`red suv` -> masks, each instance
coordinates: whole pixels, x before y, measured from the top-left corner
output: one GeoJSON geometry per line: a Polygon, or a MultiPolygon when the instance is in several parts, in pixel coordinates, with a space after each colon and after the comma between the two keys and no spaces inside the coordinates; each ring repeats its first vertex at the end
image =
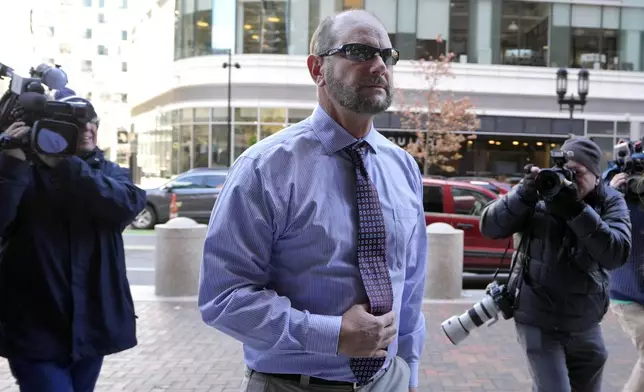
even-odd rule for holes
{"type": "Polygon", "coordinates": [[[501,259],[509,243],[510,239],[495,240],[484,237],[479,231],[479,220],[484,207],[490,202],[496,199],[499,195],[481,186],[473,185],[467,182],[423,178],[424,192],[423,199],[426,225],[438,222],[446,223],[464,231],[464,271],[469,272],[488,273],[493,272],[498,268],[506,272],[509,268],[512,249],[509,249],[502,263],[501,259]]]}

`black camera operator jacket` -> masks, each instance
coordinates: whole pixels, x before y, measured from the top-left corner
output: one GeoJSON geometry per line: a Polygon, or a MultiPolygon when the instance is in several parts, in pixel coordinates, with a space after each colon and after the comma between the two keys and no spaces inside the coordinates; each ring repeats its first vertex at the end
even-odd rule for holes
{"type": "Polygon", "coordinates": [[[76,157],[66,158],[54,168],[17,159],[0,153],[0,235],[2,239],[0,251],[0,356],[66,362],[85,357],[103,356],[130,348],[137,345],[134,308],[126,273],[122,231],[144,207],[146,199],[145,192],[132,184],[127,170],[105,159],[99,149],[82,158],[76,157]]]}
{"type": "Polygon", "coordinates": [[[629,211],[622,195],[611,188],[601,184],[585,199],[586,205],[582,213],[566,222],[557,219],[546,212],[544,201],[540,201],[534,206],[525,203],[516,192],[520,184],[507,194],[491,203],[484,209],[480,222],[480,230],[484,236],[497,239],[506,238],[518,232],[523,238],[524,243],[516,255],[517,265],[508,285],[512,286],[519,271],[524,271],[524,279],[518,281],[520,289],[514,317],[517,322],[536,326],[550,331],[580,331],[593,326],[601,321],[609,306],[608,283],[609,277],[606,271],[620,267],[627,261],[631,246],[631,225],[629,211]]]}

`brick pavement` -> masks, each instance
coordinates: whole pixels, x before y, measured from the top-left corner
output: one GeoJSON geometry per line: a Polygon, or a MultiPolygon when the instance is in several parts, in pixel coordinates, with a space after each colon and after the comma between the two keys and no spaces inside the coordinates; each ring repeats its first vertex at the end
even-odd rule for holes
{"type": "MultiPolygon", "coordinates": [[[[192,302],[136,302],[139,319],[139,347],[107,358],[98,385],[97,392],[238,392],[243,369],[241,345],[233,340],[202,324],[197,310],[192,302]]],[[[452,346],[442,334],[439,324],[450,315],[462,313],[470,305],[449,303],[424,305],[428,328],[427,342],[422,361],[420,379],[420,391],[505,391],[509,392],[528,391],[530,384],[525,362],[517,344],[512,322],[502,320],[490,328],[475,332],[458,347],[452,346]]],[[[619,391],[635,361],[634,351],[610,312],[602,326],[610,356],[605,375],[603,392],[619,391]]],[[[4,359],[0,364],[0,392],[17,392],[4,359]]]]}

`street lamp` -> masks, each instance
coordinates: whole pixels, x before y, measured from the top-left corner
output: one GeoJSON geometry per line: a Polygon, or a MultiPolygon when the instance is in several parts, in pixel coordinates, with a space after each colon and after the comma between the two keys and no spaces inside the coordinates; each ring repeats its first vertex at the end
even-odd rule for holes
{"type": "Polygon", "coordinates": [[[566,95],[568,88],[568,71],[565,69],[559,69],[557,72],[556,87],[556,93],[558,97],[558,102],[560,106],[560,111],[562,111],[564,105],[568,105],[571,121],[573,118],[573,114],[576,106],[580,106],[582,112],[585,105],[586,105],[589,86],[589,72],[585,69],[581,69],[578,74],[578,98],[572,93],[568,98],[566,95]]]}
{"type": "Polygon", "coordinates": [[[228,62],[224,62],[222,65],[223,68],[228,68],[228,87],[227,108],[228,112],[227,114],[229,146],[229,167],[231,167],[233,163],[234,159],[234,140],[232,126],[232,118],[231,95],[231,86],[232,68],[240,69],[241,67],[239,63],[232,63],[232,49],[228,49],[228,62]]]}

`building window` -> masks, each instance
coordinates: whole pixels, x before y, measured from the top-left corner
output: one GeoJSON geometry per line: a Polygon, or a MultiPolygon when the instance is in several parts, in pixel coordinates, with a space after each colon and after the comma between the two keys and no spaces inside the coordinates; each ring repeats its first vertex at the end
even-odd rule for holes
{"type": "Polygon", "coordinates": [[[129,8],[128,7],[128,1],[126,0],[121,0],[121,4],[120,8],[125,9],[129,8]]]}
{"type": "Polygon", "coordinates": [[[90,28],[86,28],[83,37],[86,39],[91,39],[92,37],[92,29],[90,28]]]}
{"type": "Polygon", "coordinates": [[[92,0],[84,0],[84,3],[85,7],[92,7],[92,0]]]}
{"type": "Polygon", "coordinates": [[[502,11],[500,31],[500,60],[501,64],[512,65],[539,66],[543,67],[547,65],[548,35],[551,10],[549,3],[537,3],[518,1],[506,1],[502,2],[502,11]]]}
{"type": "Polygon", "coordinates": [[[126,62],[122,62],[121,65],[121,72],[128,72],[128,63],[126,62]]]}
{"type": "Polygon", "coordinates": [[[122,103],[127,103],[128,101],[128,95],[129,94],[123,93],[119,95],[120,101],[122,103]]]}
{"type": "Polygon", "coordinates": [[[128,32],[124,30],[121,33],[121,38],[123,41],[127,41],[128,37],[128,32]]]}
{"type": "Polygon", "coordinates": [[[83,60],[81,64],[81,70],[84,72],[92,72],[92,61],[90,60],[83,60]]]}
{"type": "Polygon", "coordinates": [[[104,14],[103,13],[99,13],[98,16],[98,22],[102,24],[105,23],[106,23],[106,19],[104,14]]]}
{"type": "Polygon", "coordinates": [[[469,33],[469,14],[470,4],[469,0],[452,0],[450,4],[449,19],[449,34],[446,38],[449,52],[455,54],[457,61],[463,62],[467,62],[469,33]]]}
{"type": "Polygon", "coordinates": [[[105,4],[105,0],[99,0],[99,8],[104,8],[105,4]]]}
{"type": "Polygon", "coordinates": [[[282,1],[264,1],[260,2],[238,2],[238,11],[241,15],[241,19],[244,27],[242,41],[242,53],[287,54],[288,47],[286,22],[287,12],[286,13],[287,3],[282,1]]]}
{"type": "Polygon", "coordinates": [[[48,26],[46,30],[46,35],[49,37],[54,37],[55,35],[55,28],[52,26],[48,26]]]}
{"type": "Polygon", "coordinates": [[[108,48],[103,45],[98,45],[97,51],[99,55],[108,55],[108,48]]]}

